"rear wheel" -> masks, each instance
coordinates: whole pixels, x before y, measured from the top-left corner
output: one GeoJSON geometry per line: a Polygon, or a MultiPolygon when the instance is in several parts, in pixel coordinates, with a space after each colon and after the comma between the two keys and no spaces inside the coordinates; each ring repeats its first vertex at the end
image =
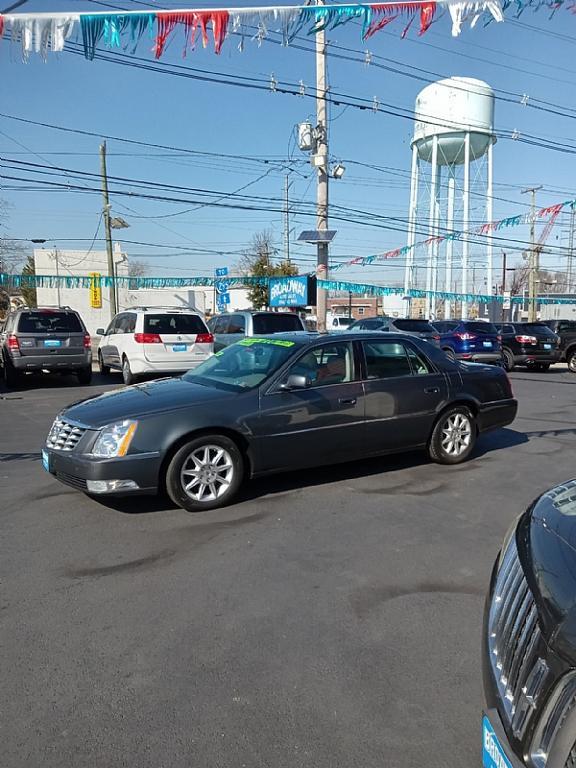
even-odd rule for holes
{"type": "Polygon", "coordinates": [[[512,353],[509,349],[504,349],[502,353],[503,365],[504,369],[509,372],[513,370],[515,366],[514,361],[514,357],[512,353]]]}
{"type": "Polygon", "coordinates": [[[124,383],[128,386],[135,382],[135,377],[131,370],[129,361],[127,357],[124,357],[122,363],[122,374],[124,383]]]}
{"type": "Polygon", "coordinates": [[[103,362],[103,360],[101,352],[98,352],[98,360],[99,370],[101,375],[106,376],[110,374],[110,367],[105,365],[103,362]]]}
{"type": "Polygon", "coordinates": [[[8,358],[4,358],[3,363],[3,370],[4,380],[7,387],[10,388],[16,387],[20,381],[20,374],[14,367],[11,362],[8,358]]]}
{"type": "Polygon", "coordinates": [[[469,409],[465,406],[454,406],[443,413],[437,421],[432,433],[429,444],[429,456],[438,463],[447,464],[457,464],[467,460],[475,445],[477,432],[475,418],[469,409]]]}
{"type": "Polygon", "coordinates": [[[448,359],[454,362],[456,358],[454,351],[450,348],[444,348],[443,350],[448,359]]]}
{"type": "Polygon", "coordinates": [[[204,435],[187,443],[178,450],[168,465],[165,481],[168,494],[177,505],[190,512],[198,512],[225,506],[231,502],[239,489],[244,475],[244,461],[238,446],[230,439],[221,435],[204,435]]]}
{"type": "Polygon", "coordinates": [[[91,366],[88,366],[83,369],[77,372],[78,381],[81,386],[85,386],[90,384],[92,379],[92,370],[91,366]]]}
{"type": "Polygon", "coordinates": [[[567,355],[567,362],[568,370],[573,373],[576,373],[576,350],[571,350],[567,355]]]}

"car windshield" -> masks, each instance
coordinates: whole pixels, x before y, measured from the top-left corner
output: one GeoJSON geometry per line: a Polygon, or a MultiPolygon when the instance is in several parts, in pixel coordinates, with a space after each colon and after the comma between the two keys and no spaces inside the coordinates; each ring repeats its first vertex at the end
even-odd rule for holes
{"type": "Polygon", "coordinates": [[[241,391],[256,387],[276,372],[297,349],[297,342],[279,339],[249,337],[222,350],[183,376],[183,380],[212,387],[234,391],[241,391]]]}
{"type": "Polygon", "coordinates": [[[541,323],[525,323],[517,326],[517,330],[521,333],[530,334],[536,334],[548,336],[555,336],[552,330],[545,325],[541,323]]]}
{"type": "Polygon", "coordinates": [[[496,326],[491,323],[487,322],[463,322],[462,325],[466,331],[479,334],[484,334],[497,335],[498,333],[496,326]]]}
{"type": "Polygon", "coordinates": [[[170,334],[202,334],[208,332],[204,322],[199,316],[191,314],[155,314],[145,315],[144,320],[144,333],[170,334]]]}
{"type": "Polygon", "coordinates": [[[52,333],[56,332],[61,333],[82,332],[83,328],[78,317],[75,313],[63,312],[26,312],[21,315],[18,326],[19,333],[52,333]]]}
{"type": "Polygon", "coordinates": [[[394,324],[396,328],[402,331],[416,333],[429,333],[433,334],[437,333],[431,324],[427,320],[409,319],[399,319],[394,321],[394,324]]]}
{"type": "Polygon", "coordinates": [[[302,324],[298,316],[290,313],[273,313],[267,314],[254,315],[253,322],[253,331],[255,334],[262,335],[277,333],[297,331],[302,331],[302,324]]]}

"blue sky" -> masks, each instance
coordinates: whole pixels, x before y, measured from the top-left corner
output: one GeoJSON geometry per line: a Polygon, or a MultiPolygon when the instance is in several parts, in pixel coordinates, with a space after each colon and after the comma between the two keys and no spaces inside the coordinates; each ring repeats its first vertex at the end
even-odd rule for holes
{"type": "MultiPolygon", "coordinates": [[[[211,200],[249,184],[244,193],[278,200],[282,197],[287,157],[298,160],[290,177],[292,200],[313,202],[315,193],[311,169],[293,142],[294,125],[315,113],[312,99],[201,82],[99,61],[90,62],[67,52],[23,63],[18,49],[5,40],[0,43],[0,65],[3,71],[1,112],[27,119],[210,153],[275,159],[278,163],[267,166],[241,158],[190,156],[108,141],[108,174],[215,191],[211,200]]],[[[401,40],[402,22],[395,22],[363,44],[357,24],[349,24],[329,33],[330,42],[355,51],[339,52],[359,59],[367,49],[396,72],[330,57],[329,76],[332,90],[410,110],[420,89],[438,76],[455,75],[482,78],[497,90],[548,102],[569,116],[551,114],[520,103],[520,98],[496,99],[496,130],[573,145],[576,108],[575,74],[576,16],[560,9],[554,18],[527,10],[520,20],[465,29],[460,38],[451,38],[449,18],[441,19],[421,38],[412,30],[401,40]]],[[[154,245],[125,245],[130,257],[147,260],[151,275],[210,274],[215,266],[234,265],[254,233],[271,227],[282,249],[282,214],[207,207],[168,217],[194,206],[113,196],[113,211],[131,223],[122,238],[154,245]],[[203,249],[227,252],[220,255],[201,253],[203,249]]],[[[346,165],[345,178],[331,183],[331,203],[400,218],[393,225],[402,229],[408,211],[411,120],[351,108],[330,108],[330,153],[346,165]],[[385,172],[363,167],[358,162],[388,168],[385,172]]],[[[68,192],[14,191],[5,187],[15,183],[4,179],[0,197],[9,203],[9,219],[3,231],[17,238],[44,238],[63,248],[88,247],[98,227],[101,197],[68,192]]],[[[542,206],[575,197],[574,173],[576,156],[501,138],[494,149],[495,219],[528,210],[522,187],[543,183],[537,202],[542,206]]],[[[233,38],[228,39],[220,56],[201,48],[182,58],[181,38],[175,39],[162,61],[228,74],[314,84],[315,64],[313,53],[263,42],[260,47],[249,41],[240,53],[233,38]]],[[[59,132],[0,118],[0,151],[1,157],[98,173],[98,139],[59,132]]],[[[406,244],[404,233],[341,221],[332,223],[338,233],[331,252],[334,259],[374,254],[406,244]]],[[[339,277],[367,282],[395,283],[402,275],[402,261],[363,269],[341,270],[339,277]]],[[[20,11],[104,10],[93,3],[73,0],[31,0],[20,11]]],[[[293,244],[292,253],[303,272],[312,266],[312,248],[293,244]]],[[[549,241],[557,246],[566,243],[568,216],[563,216],[549,241]]],[[[297,216],[290,221],[296,232],[314,226],[313,217],[297,216]]],[[[545,257],[545,266],[565,268],[566,258],[560,252],[545,257]]],[[[511,238],[524,241],[529,233],[522,227],[505,232],[511,238]]],[[[519,242],[506,243],[512,261],[519,242]]],[[[153,60],[142,43],[137,54],[153,60]]]]}

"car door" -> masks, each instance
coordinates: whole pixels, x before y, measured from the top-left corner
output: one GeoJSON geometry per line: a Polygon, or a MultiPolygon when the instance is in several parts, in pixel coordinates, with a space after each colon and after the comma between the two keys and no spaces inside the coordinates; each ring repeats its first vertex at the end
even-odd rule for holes
{"type": "Polygon", "coordinates": [[[448,398],[448,386],[446,378],[413,342],[390,339],[370,339],[362,341],[365,402],[366,432],[366,448],[369,453],[377,453],[405,449],[423,445],[428,441],[437,413],[448,398]]]}
{"type": "Polygon", "coordinates": [[[308,348],[261,396],[258,432],[260,451],[260,463],[264,471],[275,469],[306,468],[340,461],[351,460],[359,456],[363,450],[364,424],[364,399],[362,385],[358,379],[358,369],[353,342],[331,342],[308,348]],[[309,384],[304,388],[283,391],[280,386],[293,374],[307,377],[309,384]]]}
{"type": "Polygon", "coordinates": [[[110,341],[115,327],[116,315],[110,323],[100,340],[99,345],[99,352],[104,365],[110,365],[111,354],[110,345],[110,341]]]}
{"type": "Polygon", "coordinates": [[[106,336],[107,340],[106,348],[107,354],[107,359],[106,364],[113,367],[120,368],[121,364],[122,343],[124,332],[124,325],[127,321],[126,314],[122,313],[116,316],[106,336]]]}

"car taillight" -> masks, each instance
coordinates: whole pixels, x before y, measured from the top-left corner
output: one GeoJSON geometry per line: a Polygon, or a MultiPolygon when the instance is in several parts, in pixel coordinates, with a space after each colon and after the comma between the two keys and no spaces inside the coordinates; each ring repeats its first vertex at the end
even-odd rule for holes
{"type": "Polygon", "coordinates": [[[19,350],[20,348],[18,337],[13,334],[12,334],[8,336],[8,348],[11,350],[19,350]]]}
{"type": "Polygon", "coordinates": [[[458,333],[453,334],[458,338],[463,341],[467,341],[475,339],[476,337],[475,335],[467,332],[456,332],[458,333]]]}
{"type": "Polygon", "coordinates": [[[201,333],[203,334],[198,334],[196,337],[196,343],[205,343],[210,344],[214,342],[214,339],[213,334],[209,333],[201,333]]]}
{"type": "Polygon", "coordinates": [[[84,337],[83,344],[85,348],[91,348],[91,338],[90,334],[85,334],[84,337]]]}
{"type": "Polygon", "coordinates": [[[537,338],[533,336],[523,335],[518,335],[514,337],[518,343],[524,345],[537,345],[537,338]]]}
{"type": "Polygon", "coordinates": [[[159,334],[149,333],[134,333],[134,340],[138,343],[144,344],[148,344],[163,343],[159,334]]]}
{"type": "Polygon", "coordinates": [[[441,340],[440,339],[440,335],[433,335],[433,337],[432,338],[437,341],[441,340]]]}
{"type": "Polygon", "coordinates": [[[500,344],[502,341],[502,337],[499,333],[499,335],[497,335],[497,340],[500,344]]]}

